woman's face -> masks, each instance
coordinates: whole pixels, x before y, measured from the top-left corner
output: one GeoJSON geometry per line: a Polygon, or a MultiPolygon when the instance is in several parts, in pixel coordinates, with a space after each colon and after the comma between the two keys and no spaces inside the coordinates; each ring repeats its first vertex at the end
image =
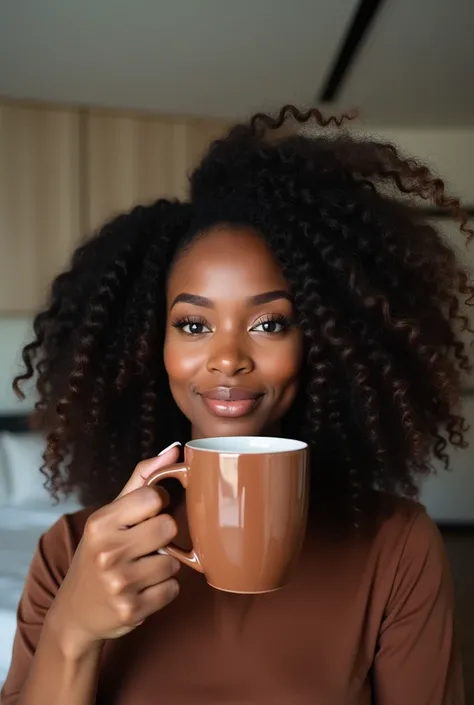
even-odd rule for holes
{"type": "Polygon", "coordinates": [[[293,403],[297,392],[302,359],[302,333],[294,323],[294,310],[288,285],[279,266],[265,242],[249,228],[219,225],[198,239],[177,259],[170,273],[167,289],[167,324],[164,355],[171,390],[176,403],[191,423],[193,438],[202,437],[273,434],[278,432],[280,422],[293,403]]]}

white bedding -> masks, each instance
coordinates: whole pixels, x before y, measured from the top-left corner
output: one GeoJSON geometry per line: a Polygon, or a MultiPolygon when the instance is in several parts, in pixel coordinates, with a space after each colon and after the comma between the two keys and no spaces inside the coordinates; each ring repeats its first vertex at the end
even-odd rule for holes
{"type": "Polygon", "coordinates": [[[30,562],[39,538],[62,514],[72,512],[79,508],[77,503],[70,501],[61,503],[52,507],[43,502],[18,506],[6,506],[0,507],[0,686],[5,679],[9,666],[13,641],[16,625],[16,610],[30,562]]]}

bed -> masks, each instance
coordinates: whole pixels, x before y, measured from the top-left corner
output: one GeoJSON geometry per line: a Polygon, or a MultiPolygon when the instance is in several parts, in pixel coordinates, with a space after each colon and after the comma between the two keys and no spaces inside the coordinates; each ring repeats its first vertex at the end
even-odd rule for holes
{"type": "Polygon", "coordinates": [[[29,431],[26,417],[18,416],[0,416],[0,687],[5,679],[9,666],[13,641],[16,625],[16,610],[28,568],[39,538],[62,514],[77,510],[80,506],[74,499],[61,502],[55,506],[43,486],[43,477],[39,471],[44,442],[40,435],[29,431]]]}

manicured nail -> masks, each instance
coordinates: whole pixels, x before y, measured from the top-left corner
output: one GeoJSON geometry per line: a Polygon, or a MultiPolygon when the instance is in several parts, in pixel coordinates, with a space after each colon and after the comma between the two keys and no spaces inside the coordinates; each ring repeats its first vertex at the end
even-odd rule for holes
{"type": "Polygon", "coordinates": [[[171,444],[166,448],[159,453],[157,457],[158,457],[165,454],[167,452],[173,448],[178,446],[182,446],[180,442],[175,442],[171,444]]]}

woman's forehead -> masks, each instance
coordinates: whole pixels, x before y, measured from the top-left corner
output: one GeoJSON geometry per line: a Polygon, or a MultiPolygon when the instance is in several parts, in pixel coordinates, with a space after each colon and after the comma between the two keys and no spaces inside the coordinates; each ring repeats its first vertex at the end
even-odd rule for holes
{"type": "Polygon", "coordinates": [[[207,291],[206,295],[212,298],[211,291],[216,296],[240,294],[245,297],[254,295],[267,287],[288,290],[288,285],[281,269],[265,240],[253,229],[243,226],[226,226],[222,225],[211,230],[202,237],[198,237],[177,260],[170,274],[168,282],[168,296],[176,295],[177,290],[191,290],[207,291]]]}

